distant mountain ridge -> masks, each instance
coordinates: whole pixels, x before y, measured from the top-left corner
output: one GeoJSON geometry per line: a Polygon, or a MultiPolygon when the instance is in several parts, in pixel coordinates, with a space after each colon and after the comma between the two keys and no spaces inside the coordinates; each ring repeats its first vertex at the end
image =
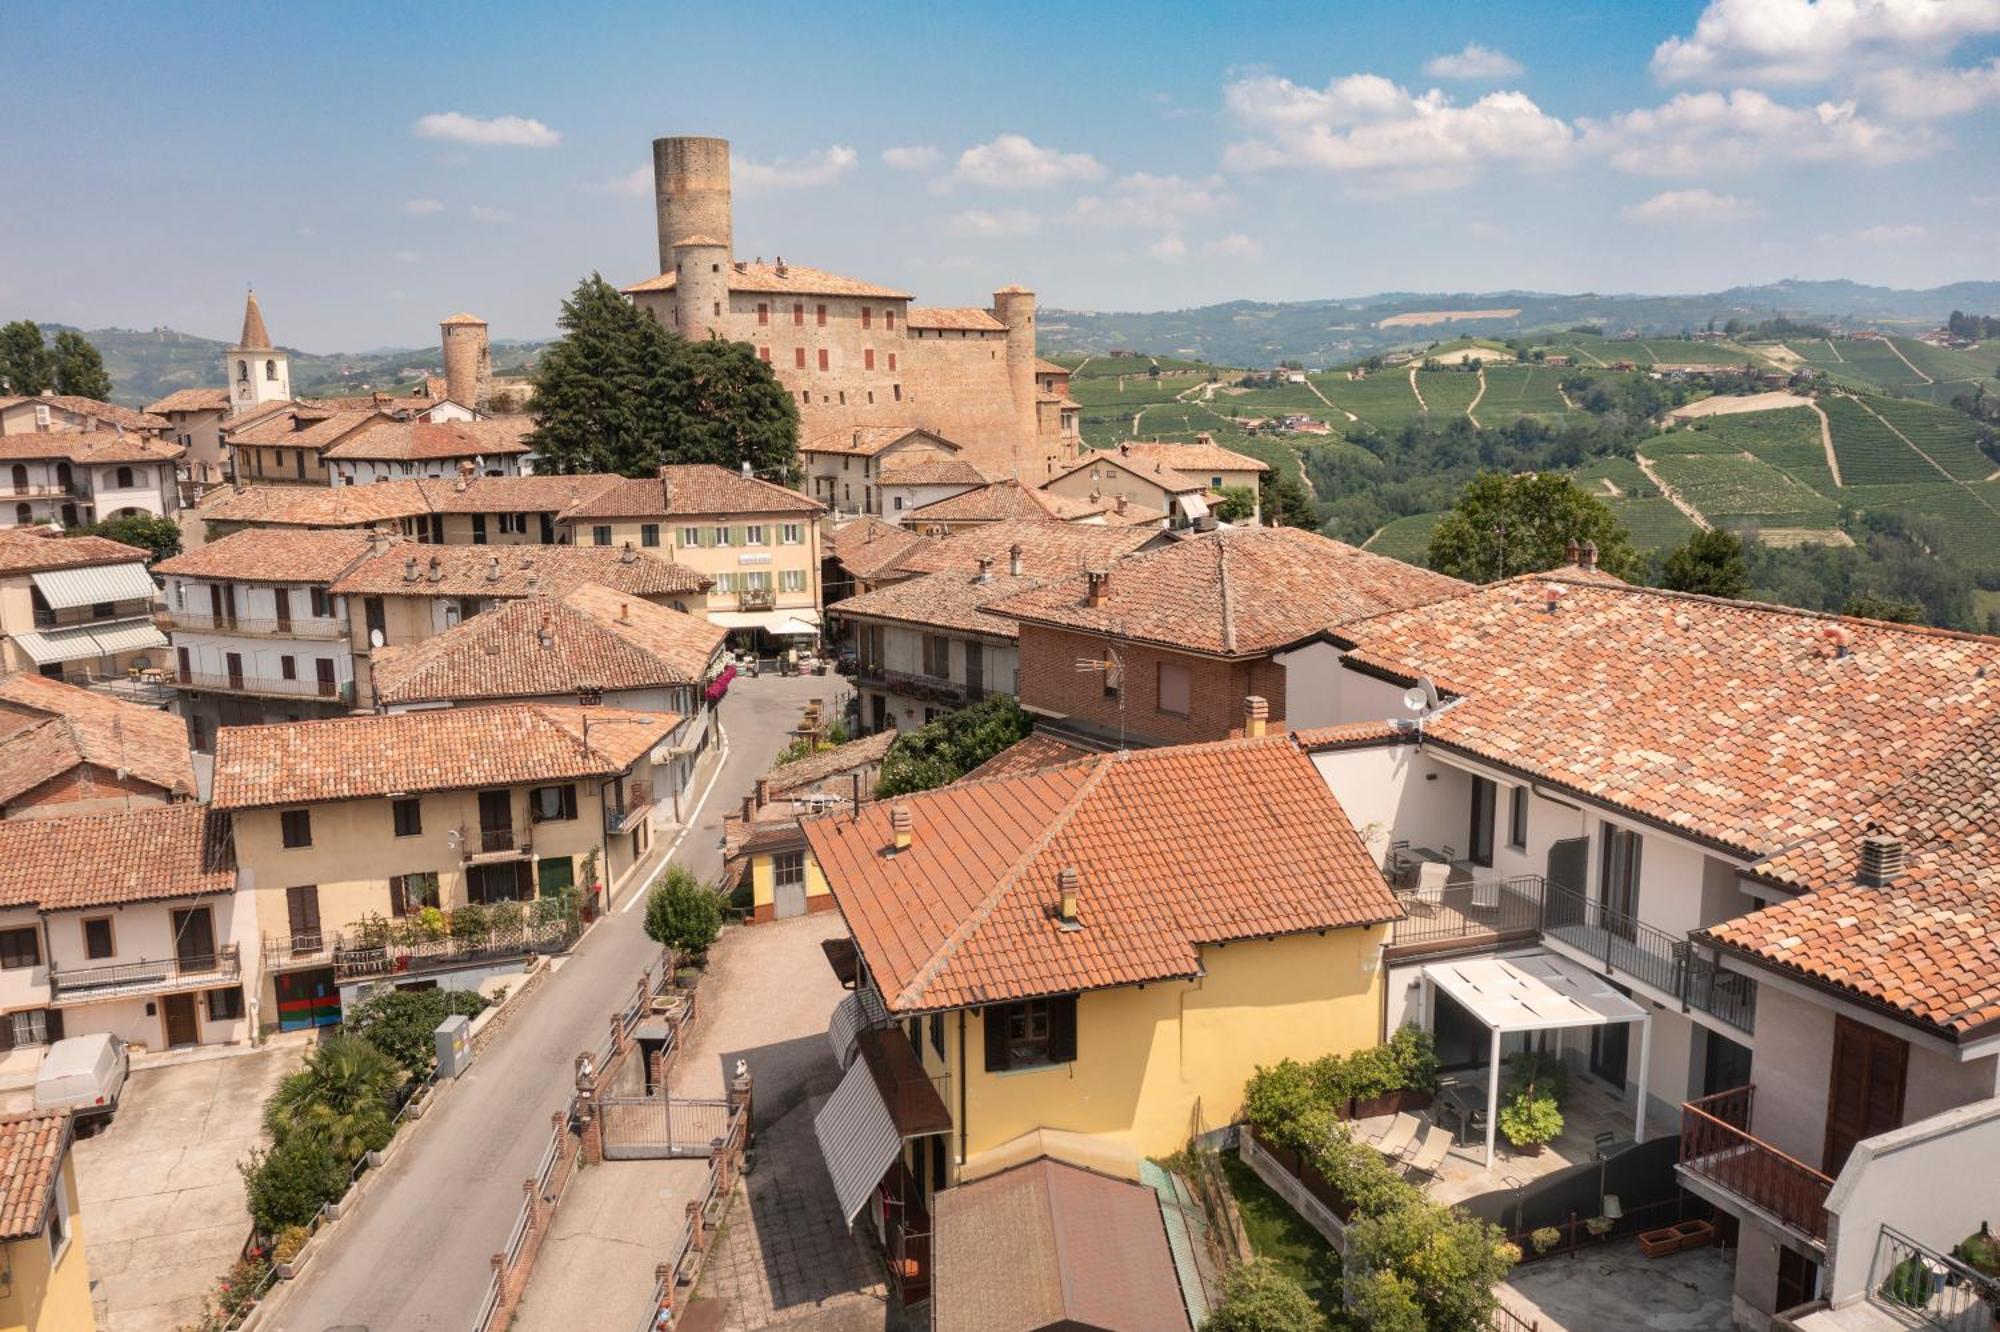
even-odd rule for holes
{"type": "Polygon", "coordinates": [[[1884,328],[1913,333],[1942,324],[1951,311],[2000,311],[2000,281],[1966,281],[1924,290],[1895,289],[1840,280],[1788,281],[1695,294],[1557,293],[1520,290],[1477,292],[1383,292],[1360,297],[1276,303],[1241,301],[1171,311],[1110,313],[1049,307],[1041,313],[1040,336],[1043,354],[1132,352],[1183,357],[1234,366],[1261,366],[1294,359],[1316,367],[1465,334],[1501,336],[1586,323],[1603,326],[1608,334],[1672,335],[1735,318],[1752,321],[1785,316],[1849,328],[1884,328]]]}

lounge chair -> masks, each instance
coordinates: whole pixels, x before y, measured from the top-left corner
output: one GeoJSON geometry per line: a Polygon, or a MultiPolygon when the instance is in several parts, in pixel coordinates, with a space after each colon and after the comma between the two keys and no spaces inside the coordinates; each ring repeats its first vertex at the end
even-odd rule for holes
{"type": "Polygon", "coordinates": [[[1433,1125],[1426,1130],[1422,1140],[1408,1158],[1406,1164],[1406,1177],[1422,1176],[1434,1180],[1451,1147],[1453,1136],[1451,1132],[1437,1125],[1433,1125]]]}
{"type": "Polygon", "coordinates": [[[1387,1157],[1394,1159],[1402,1156],[1416,1139],[1423,1126],[1423,1121],[1416,1116],[1405,1112],[1398,1112],[1380,1136],[1372,1140],[1370,1145],[1387,1157]]]}
{"type": "Polygon", "coordinates": [[[1445,887],[1450,873],[1450,865],[1440,863],[1424,863],[1418,867],[1417,887],[1412,900],[1413,904],[1425,915],[1434,915],[1443,904],[1445,887]]]}

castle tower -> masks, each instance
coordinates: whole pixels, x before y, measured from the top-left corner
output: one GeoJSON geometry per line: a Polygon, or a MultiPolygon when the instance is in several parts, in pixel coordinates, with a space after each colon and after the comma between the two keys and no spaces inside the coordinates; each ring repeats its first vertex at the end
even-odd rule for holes
{"type": "Polygon", "coordinates": [[[676,310],[675,331],[690,339],[705,339],[712,334],[724,335],[728,305],[727,279],[730,268],[729,247],[717,238],[702,233],[682,237],[673,245],[672,261],[676,275],[676,310]]]}
{"type": "Polygon", "coordinates": [[[461,405],[483,412],[490,396],[491,364],[488,324],[483,319],[468,313],[459,313],[444,319],[440,325],[448,397],[461,405]]]}
{"type": "Polygon", "coordinates": [[[704,236],[719,242],[727,253],[733,248],[729,143],[726,139],[697,137],[665,137],[653,141],[660,273],[674,271],[674,243],[690,236],[704,236]]]}
{"type": "Polygon", "coordinates": [[[232,416],[270,402],[291,400],[288,355],[273,346],[255,296],[252,290],[247,295],[242,331],[238,343],[225,353],[225,376],[229,389],[232,416]]]}
{"type": "Polygon", "coordinates": [[[1014,411],[1015,431],[1014,452],[1016,474],[1038,479],[1046,472],[1044,454],[1050,450],[1039,442],[1036,379],[1035,293],[1024,287],[1012,285],[994,291],[992,308],[995,318],[1007,326],[1005,358],[1008,387],[1014,411]]]}

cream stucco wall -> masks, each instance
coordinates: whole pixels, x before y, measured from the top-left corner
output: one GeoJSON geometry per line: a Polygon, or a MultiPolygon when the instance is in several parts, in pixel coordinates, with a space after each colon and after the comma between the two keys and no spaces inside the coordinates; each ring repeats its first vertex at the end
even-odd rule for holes
{"type": "Polygon", "coordinates": [[[63,1208],[68,1219],[68,1241],[58,1257],[52,1252],[46,1227],[41,1233],[4,1244],[5,1266],[11,1278],[0,1290],[0,1332],[91,1332],[97,1325],[93,1314],[85,1240],[86,1224],[80,1213],[74,1159],[66,1152],[60,1172],[63,1208]]]}
{"type": "MultiPolygon", "coordinates": [[[[217,981],[213,987],[184,986],[195,995],[200,1044],[231,1043],[249,1039],[256,1027],[251,1005],[258,995],[261,957],[257,902],[248,892],[48,913],[45,922],[45,937],[50,958],[59,973],[175,958],[172,912],[207,907],[211,913],[211,926],[217,949],[236,944],[240,960],[240,981],[217,981]],[[237,1019],[212,1019],[204,989],[225,989],[240,983],[244,990],[244,1017],[237,1019]],[[114,950],[110,957],[91,959],[86,953],[83,921],[100,918],[111,920],[114,950]]],[[[65,1037],[106,1031],[121,1040],[156,1050],[168,1048],[160,994],[62,1002],[65,1037]]]]}
{"type": "Polygon", "coordinates": [[[740,590],[759,582],[772,588],[777,610],[817,610],[820,603],[820,545],[816,514],[794,512],[650,517],[643,519],[578,520],[568,525],[576,544],[621,547],[629,543],[643,554],[694,569],[716,580],[707,594],[693,594],[684,599],[690,613],[738,612],[740,590]],[[645,546],[646,526],[656,528],[657,545],[645,546]],[[717,544],[717,531],[728,531],[728,545],[717,544]],[[762,528],[761,538],[753,543],[751,528],[762,528]],[[786,528],[795,528],[795,540],[785,540],[786,528]]]}

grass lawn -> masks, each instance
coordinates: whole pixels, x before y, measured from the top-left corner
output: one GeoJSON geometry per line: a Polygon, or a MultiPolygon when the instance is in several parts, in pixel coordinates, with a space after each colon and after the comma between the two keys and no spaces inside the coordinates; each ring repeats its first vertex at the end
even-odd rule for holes
{"type": "Polygon", "coordinates": [[[1246,1164],[1234,1152],[1224,1152],[1219,1158],[1255,1255],[1270,1259],[1302,1287],[1329,1314],[1337,1310],[1339,1261],[1331,1246],[1246,1164]]]}

